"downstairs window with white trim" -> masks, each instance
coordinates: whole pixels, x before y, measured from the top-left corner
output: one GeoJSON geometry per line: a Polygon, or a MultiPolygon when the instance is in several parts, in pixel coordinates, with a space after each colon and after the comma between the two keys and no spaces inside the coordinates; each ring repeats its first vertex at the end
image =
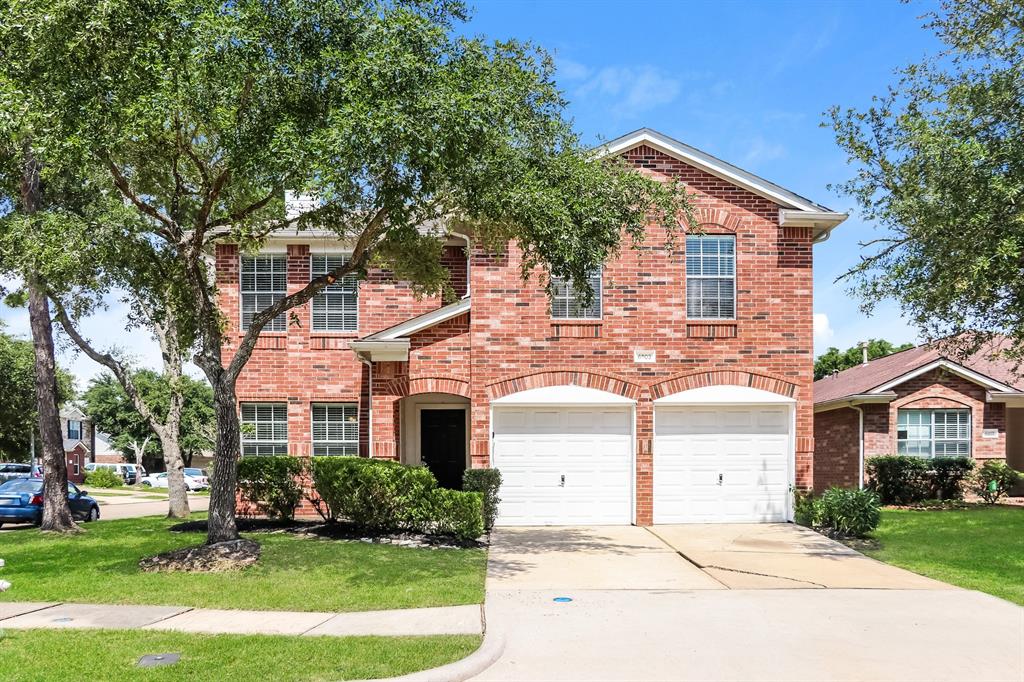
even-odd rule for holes
{"type": "Polygon", "coordinates": [[[899,409],[898,413],[897,436],[897,454],[928,458],[937,457],[968,457],[971,453],[971,411],[967,409],[899,409]]]}
{"type": "Polygon", "coordinates": [[[312,404],[312,430],[313,456],[357,456],[359,432],[357,405],[353,403],[337,404],[312,404]]]}
{"type": "Polygon", "coordinates": [[[243,456],[267,456],[288,455],[287,405],[283,403],[241,403],[241,440],[243,456]]]}

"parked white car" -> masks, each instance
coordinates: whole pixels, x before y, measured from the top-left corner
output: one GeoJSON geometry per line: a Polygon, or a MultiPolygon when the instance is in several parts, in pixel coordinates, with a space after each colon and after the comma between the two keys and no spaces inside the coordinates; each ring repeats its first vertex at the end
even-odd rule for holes
{"type": "MultiPolygon", "coordinates": [[[[153,474],[142,479],[141,483],[142,487],[169,488],[167,472],[153,474]]],[[[205,480],[200,480],[192,476],[186,474],[184,477],[186,488],[191,491],[205,490],[209,488],[209,483],[205,480]]]]}

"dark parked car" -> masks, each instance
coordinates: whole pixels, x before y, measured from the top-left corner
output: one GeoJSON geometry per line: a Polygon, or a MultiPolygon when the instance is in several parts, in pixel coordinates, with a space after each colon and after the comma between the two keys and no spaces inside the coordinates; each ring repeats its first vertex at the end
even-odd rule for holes
{"type": "MultiPolygon", "coordinates": [[[[43,506],[43,480],[36,478],[21,478],[8,481],[0,485],[0,527],[5,523],[25,523],[40,524],[43,506]]],[[[69,504],[74,517],[81,520],[90,521],[98,520],[100,516],[99,506],[96,500],[88,496],[86,491],[78,489],[74,484],[69,482],[68,487],[69,504]]]]}

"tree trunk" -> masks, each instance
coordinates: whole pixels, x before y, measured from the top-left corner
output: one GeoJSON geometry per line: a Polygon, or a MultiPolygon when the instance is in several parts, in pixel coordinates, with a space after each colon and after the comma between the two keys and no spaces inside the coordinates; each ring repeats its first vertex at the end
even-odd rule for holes
{"type": "Polygon", "coordinates": [[[214,466],[211,483],[211,496],[208,514],[208,544],[239,539],[235,516],[237,473],[237,462],[239,457],[240,431],[235,392],[232,385],[221,379],[212,382],[214,395],[214,405],[217,427],[214,466]]]}
{"type": "Polygon", "coordinates": [[[68,501],[68,478],[57,404],[57,388],[54,349],[48,299],[36,282],[29,282],[29,311],[35,358],[35,385],[38,407],[38,427],[41,437],[44,476],[43,495],[44,503],[41,526],[43,531],[75,532],[80,530],[72,516],[68,501]]]}
{"type": "Polygon", "coordinates": [[[184,465],[177,438],[162,439],[163,454],[168,476],[168,497],[169,503],[168,518],[184,519],[189,517],[190,511],[184,477],[184,465]]]}

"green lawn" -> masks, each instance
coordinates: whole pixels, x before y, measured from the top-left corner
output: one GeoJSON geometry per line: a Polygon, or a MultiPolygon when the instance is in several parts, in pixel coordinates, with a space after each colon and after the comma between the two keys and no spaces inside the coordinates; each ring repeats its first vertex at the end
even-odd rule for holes
{"type": "Polygon", "coordinates": [[[883,510],[881,526],[872,534],[880,543],[880,549],[865,551],[872,557],[951,584],[988,593],[1024,605],[1024,508],[1003,506],[988,507],[978,506],[965,509],[919,511],[913,510],[883,510]]]}
{"type": "Polygon", "coordinates": [[[14,585],[0,596],[1,601],[55,601],[97,603],[145,604],[244,609],[318,611],[330,612],[470,604],[483,602],[486,555],[482,549],[422,549],[313,538],[283,533],[247,534],[262,544],[263,553],[259,563],[242,571],[212,574],[178,573],[142,573],[136,564],[140,558],[188,545],[202,544],[205,536],[200,533],[172,533],[167,528],[177,523],[158,516],[85,524],[86,532],[77,536],[53,537],[32,529],[0,534],[0,556],[7,561],[0,576],[14,585]]]}
{"type": "Polygon", "coordinates": [[[137,680],[152,682],[167,680],[271,680],[278,682],[385,678],[439,666],[463,658],[473,652],[480,644],[479,636],[383,637],[312,637],[209,635],[164,632],[106,630],[8,630],[0,634],[0,679],[11,682],[54,682],[73,679],[126,682],[137,680]],[[143,654],[181,653],[181,662],[171,666],[140,670],[135,664],[143,654]]]}

